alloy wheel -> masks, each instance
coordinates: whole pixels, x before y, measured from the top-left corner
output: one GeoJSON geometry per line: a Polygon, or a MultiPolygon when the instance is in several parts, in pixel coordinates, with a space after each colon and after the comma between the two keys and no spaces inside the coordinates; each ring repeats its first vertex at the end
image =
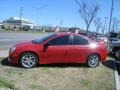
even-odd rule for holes
{"type": "Polygon", "coordinates": [[[37,58],[35,54],[31,53],[24,53],[21,57],[21,58],[20,62],[23,67],[25,68],[29,68],[34,67],[37,63],[37,58]]]}
{"type": "Polygon", "coordinates": [[[90,55],[88,59],[88,66],[92,68],[93,68],[99,65],[99,61],[100,59],[98,55],[90,55]]]}

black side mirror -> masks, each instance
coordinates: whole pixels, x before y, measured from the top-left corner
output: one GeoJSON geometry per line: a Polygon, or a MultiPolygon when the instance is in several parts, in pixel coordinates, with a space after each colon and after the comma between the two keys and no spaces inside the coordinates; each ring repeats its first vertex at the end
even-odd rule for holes
{"type": "Polygon", "coordinates": [[[48,48],[47,47],[51,45],[49,43],[45,43],[47,44],[44,44],[44,47],[48,48]]]}

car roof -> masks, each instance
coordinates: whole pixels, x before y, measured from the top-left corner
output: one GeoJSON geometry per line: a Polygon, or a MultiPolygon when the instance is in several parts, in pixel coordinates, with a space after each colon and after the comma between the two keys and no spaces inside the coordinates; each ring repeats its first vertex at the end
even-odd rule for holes
{"type": "Polygon", "coordinates": [[[59,32],[55,34],[60,35],[78,35],[82,36],[84,35],[74,33],[68,32],[59,32]]]}
{"type": "Polygon", "coordinates": [[[68,32],[58,32],[54,34],[62,36],[63,35],[75,35],[80,36],[88,40],[92,40],[86,36],[85,36],[81,34],[74,33],[68,32]]]}

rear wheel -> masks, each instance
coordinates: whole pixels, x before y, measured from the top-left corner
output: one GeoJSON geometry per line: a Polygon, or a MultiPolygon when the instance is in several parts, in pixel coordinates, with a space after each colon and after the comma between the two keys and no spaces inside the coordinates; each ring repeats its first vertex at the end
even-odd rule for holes
{"type": "Polygon", "coordinates": [[[31,68],[36,66],[38,61],[38,59],[36,55],[32,53],[28,52],[25,52],[27,53],[23,53],[21,56],[20,61],[21,66],[25,68],[31,68]]]}
{"type": "Polygon", "coordinates": [[[88,59],[87,63],[89,67],[94,68],[98,66],[99,65],[100,57],[98,55],[94,54],[92,56],[91,54],[88,58],[88,59]]]}

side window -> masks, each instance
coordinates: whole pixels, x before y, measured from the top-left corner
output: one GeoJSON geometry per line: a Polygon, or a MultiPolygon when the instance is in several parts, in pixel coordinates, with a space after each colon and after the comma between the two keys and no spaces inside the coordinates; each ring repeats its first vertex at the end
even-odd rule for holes
{"type": "Polygon", "coordinates": [[[73,45],[88,45],[88,40],[83,38],[79,36],[73,36],[73,45]]]}
{"type": "Polygon", "coordinates": [[[69,43],[69,35],[65,35],[67,36],[61,36],[54,39],[48,42],[52,45],[68,45],[69,43]]]}

